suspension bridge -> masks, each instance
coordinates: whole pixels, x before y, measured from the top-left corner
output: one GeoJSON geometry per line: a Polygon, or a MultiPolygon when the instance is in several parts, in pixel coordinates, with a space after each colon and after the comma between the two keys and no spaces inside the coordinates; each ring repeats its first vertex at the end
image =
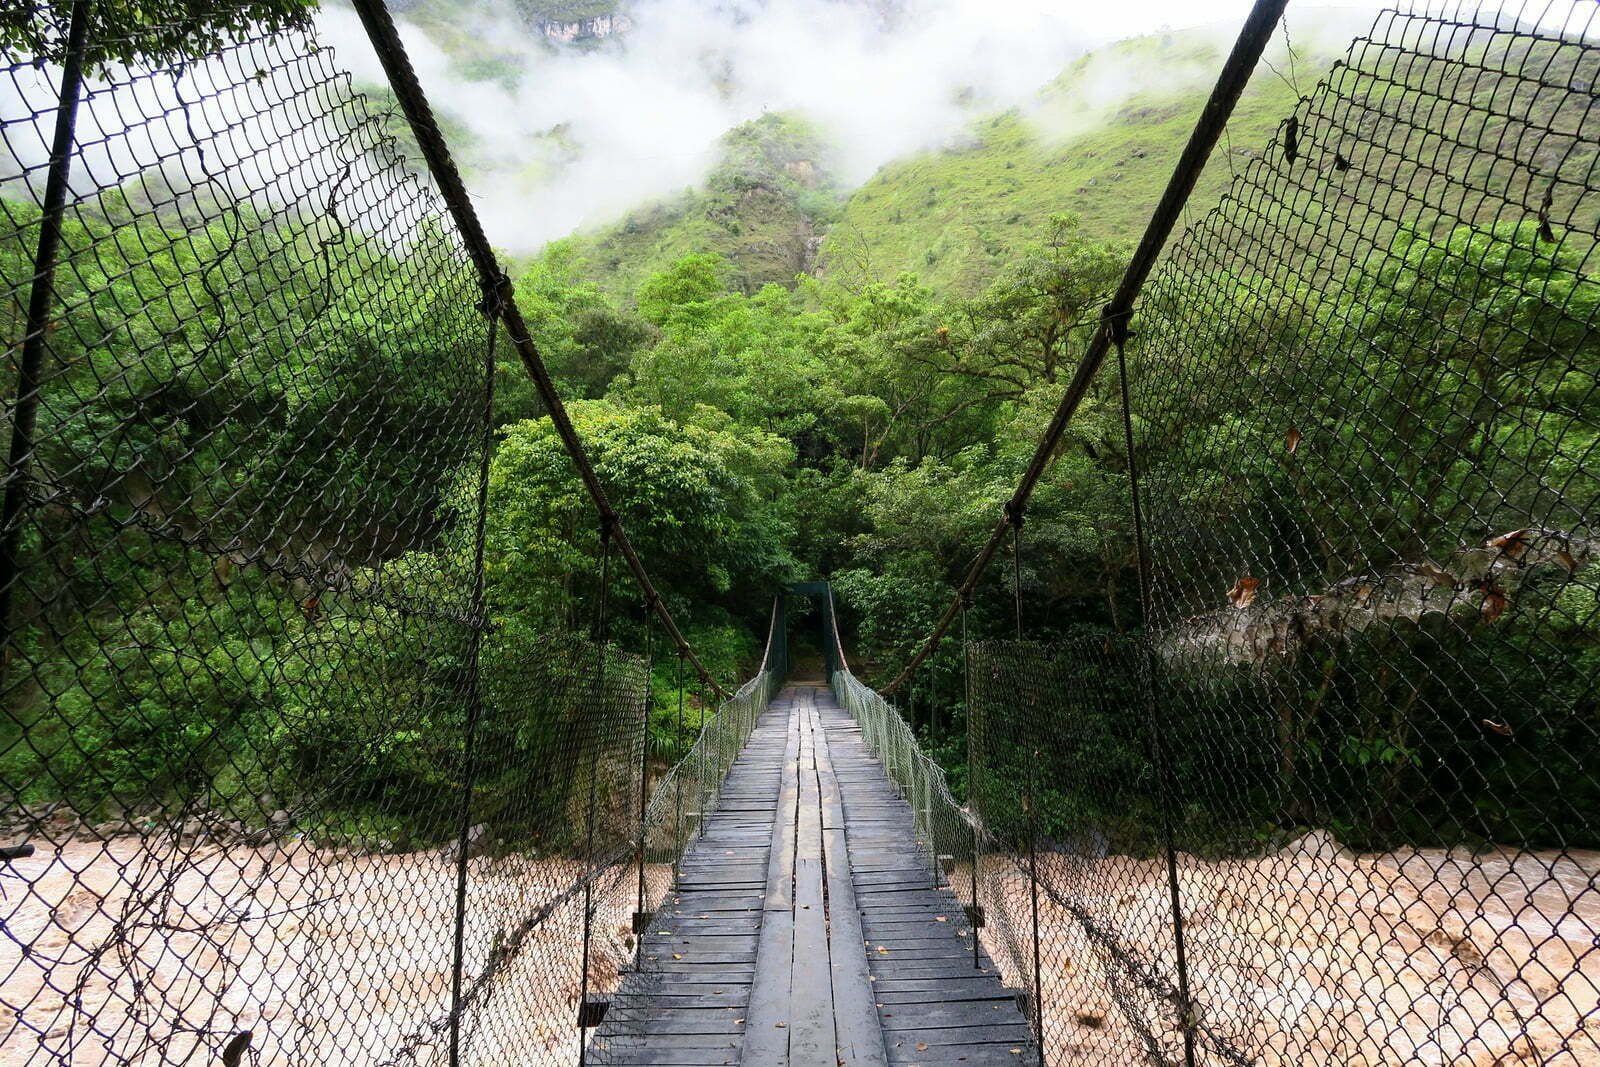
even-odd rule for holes
{"type": "Polygon", "coordinates": [[[354,0],[393,107],[362,93],[310,25],[263,29],[226,12],[193,55],[104,0],[62,0],[0,81],[0,263],[5,302],[8,455],[0,530],[0,1065],[319,1064],[939,1065],[950,1064],[1600,1064],[1600,730],[1596,730],[1600,298],[1592,266],[1600,233],[1600,46],[1586,1],[1387,8],[1282,121],[1271,144],[1225,150],[1227,123],[1283,15],[1285,0],[1258,0],[1242,27],[1148,224],[990,533],[950,583],[947,609],[874,689],[851,670],[833,588],[822,580],[775,591],[762,661],[730,692],[676,622],[553,381],[382,0],[354,0]],[[1136,620],[1063,641],[1027,640],[1022,559],[1053,462],[1076,447],[1114,470],[1119,506],[1086,518],[1137,575],[1136,620]],[[594,530],[593,549],[551,563],[552,602],[503,604],[489,587],[497,354],[514,353],[559,444],[551,479],[578,487],[563,529],[594,530]],[[657,658],[676,668],[673,745],[652,744],[657,658]],[[1222,204],[1198,213],[1189,198],[1204,167],[1234,167],[1222,204]]]}

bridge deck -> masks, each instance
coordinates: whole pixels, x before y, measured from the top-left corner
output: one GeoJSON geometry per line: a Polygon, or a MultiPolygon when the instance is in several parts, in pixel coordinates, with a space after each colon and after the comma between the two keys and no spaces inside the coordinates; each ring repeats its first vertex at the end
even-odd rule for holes
{"type": "Polygon", "coordinates": [[[1037,1063],[1028,1025],[985,955],[974,961],[971,932],[953,895],[930,884],[927,859],[914,841],[910,808],[897,795],[853,722],[823,685],[787,686],[763,718],[728,779],[718,810],[681,862],[681,884],[644,936],[641,970],[626,977],[589,1049],[589,1062],[635,1065],[801,1067],[1037,1063]]]}

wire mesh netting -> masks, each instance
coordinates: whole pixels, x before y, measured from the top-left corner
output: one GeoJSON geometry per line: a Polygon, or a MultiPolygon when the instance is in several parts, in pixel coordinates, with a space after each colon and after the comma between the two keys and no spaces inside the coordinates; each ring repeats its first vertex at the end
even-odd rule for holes
{"type": "Polygon", "coordinates": [[[696,1005],[731,1015],[746,1011],[716,987],[726,979],[718,966],[680,965],[683,940],[702,940],[696,923],[709,917],[680,911],[679,883],[680,861],[692,860],[700,851],[705,825],[719,808],[721,788],[782,681],[780,675],[763,671],[740,688],[656,789],[643,824],[646,862],[638,878],[619,888],[639,938],[629,940],[632,958],[609,1002],[605,1017],[587,1051],[587,1063],[635,1064],[649,1061],[651,1051],[663,1041],[663,1003],[681,1005],[685,998],[681,979],[686,966],[696,967],[702,983],[696,1005]],[[676,994],[663,1002],[663,992],[676,994]]]}
{"type": "Polygon", "coordinates": [[[1047,1063],[1600,1064],[1600,726],[1596,726],[1600,585],[1595,519],[1600,408],[1600,285],[1592,277],[1599,222],[1594,4],[1386,11],[1168,256],[1143,296],[1127,370],[1149,572],[1145,636],[1088,637],[1057,645],[990,641],[971,646],[971,808],[1002,849],[982,865],[995,955],[1018,988],[1036,984],[1047,1063]]]}
{"type": "Polygon", "coordinates": [[[641,824],[649,663],[602,640],[605,575],[564,573],[587,617],[486,600],[484,576],[495,349],[494,307],[437,191],[399,151],[395,117],[371,105],[309,29],[250,32],[238,8],[220,8],[171,33],[150,26],[127,38],[115,16],[88,21],[88,42],[43,22],[50,59],[26,56],[0,74],[0,268],[6,336],[5,432],[10,443],[0,575],[5,646],[0,687],[1,1064],[569,1063],[581,1057],[580,1001],[603,1003],[632,963],[640,871],[658,898],[666,881],[637,862],[643,837],[657,858],[689,829],[680,813],[686,779],[703,811],[770,681],[765,675],[706,727],[641,824]],[[231,27],[206,55],[181,55],[169,45],[207,24],[231,27]],[[74,50],[92,60],[80,85],[72,74],[74,50]]]}

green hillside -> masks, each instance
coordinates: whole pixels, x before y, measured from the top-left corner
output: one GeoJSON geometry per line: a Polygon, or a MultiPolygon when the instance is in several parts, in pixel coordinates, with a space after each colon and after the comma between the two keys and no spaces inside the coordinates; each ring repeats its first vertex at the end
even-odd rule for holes
{"type": "MultiPolygon", "coordinates": [[[[848,280],[855,275],[889,280],[907,270],[943,291],[975,292],[1035,237],[1051,214],[1066,211],[1081,216],[1086,234],[1102,240],[1136,240],[1172,171],[1223,58],[1225,46],[1213,31],[1199,30],[1125,40],[1083,57],[1044,92],[1036,110],[994,116],[976,125],[965,143],[890,164],[852,195],[821,249],[824,270],[848,280]],[[1110,81],[1146,78],[1157,86],[1102,104],[1110,81]]],[[[1228,136],[1204,174],[1191,202],[1190,215],[1215,203],[1233,172],[1267,143],[1278,123],[1291,112],[1299,96],[1287,81],[1289,57],[1280,37],[1268,59],[1284,76],[1262,67],[1233,115],[1228,136]]],[[[1359,31],[1354,25],[1346,35],[1323,34],[1329,45],[1320,49],[1297,43],[1295,69],[1300,89],[1307,93],[1336,57],[1333,43],[1359,31]]]]}
{"type": "MultiPolygon", "coordinates": [[[[738,285],[749,292],[768,282],[789,284],[802,270],[823,273],[847,282],[913,272],[939,292],[974,293],[1037,237],[1050,215],[1065,211],[1080,215],[1087,238],[1135,240],[1172,170],[1225,52],[1227,35],[1202,29],[1130,39],[1087,54],[1041,92],[1035,107],[980,118],[955,145],[893,162],[841,201],[828,180],[824,151],[815,133],[797,120],[770,115],[728,135],[728,158],[699,189],[667,202],[640,207],[614,226],[578,237],[577,244],[601,288],[625,298],[639,281],[687,253],[712,251],[729,259],[738,285]],[[1129,82],[1147,86],[1130,94],[1129,82]]],[[[1275,69],[1261,68],[1235,114],[1228,137],[1191,200],[1191,213],[1215,203],[1235,168],[1259,151],[1298,100],[1289,74],[1306,93],[1371,16],[1314,11],[1298,18],[1306,40],[1295,38],[1293,60],[1281,36],[1267,58],[1275,69]]]]}
{"type": "Polygon", "coordinates": [[[722,143],[723,159],[700,189],[686,192],[674,200],[639,207],[614,226],[576,237],[576,245],[602,289],[618,296],[630,296],[639,282],[691,253],[716,253],[730,263],[730,282],[747,293],[769,283],[792,284],[796,276],[812,268],[822,231],[837,214],[841,197],[830,176],[826,146],[814,128],[792,116],[770,114],[729,131],[722,143]]]}

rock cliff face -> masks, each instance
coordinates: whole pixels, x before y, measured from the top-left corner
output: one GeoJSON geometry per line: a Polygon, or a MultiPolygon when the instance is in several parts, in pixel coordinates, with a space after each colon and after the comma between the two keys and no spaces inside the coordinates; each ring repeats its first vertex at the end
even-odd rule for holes
{"type": "Polygon", "coordinates": [[[603,14],[592,17],[572,20],[542,20],[537,23],[537,29],[548,40],[558,43],[573,43],[600,40],[624,33],[632,27],[632,21],[628,16],[620,14],[603,14]]]}

